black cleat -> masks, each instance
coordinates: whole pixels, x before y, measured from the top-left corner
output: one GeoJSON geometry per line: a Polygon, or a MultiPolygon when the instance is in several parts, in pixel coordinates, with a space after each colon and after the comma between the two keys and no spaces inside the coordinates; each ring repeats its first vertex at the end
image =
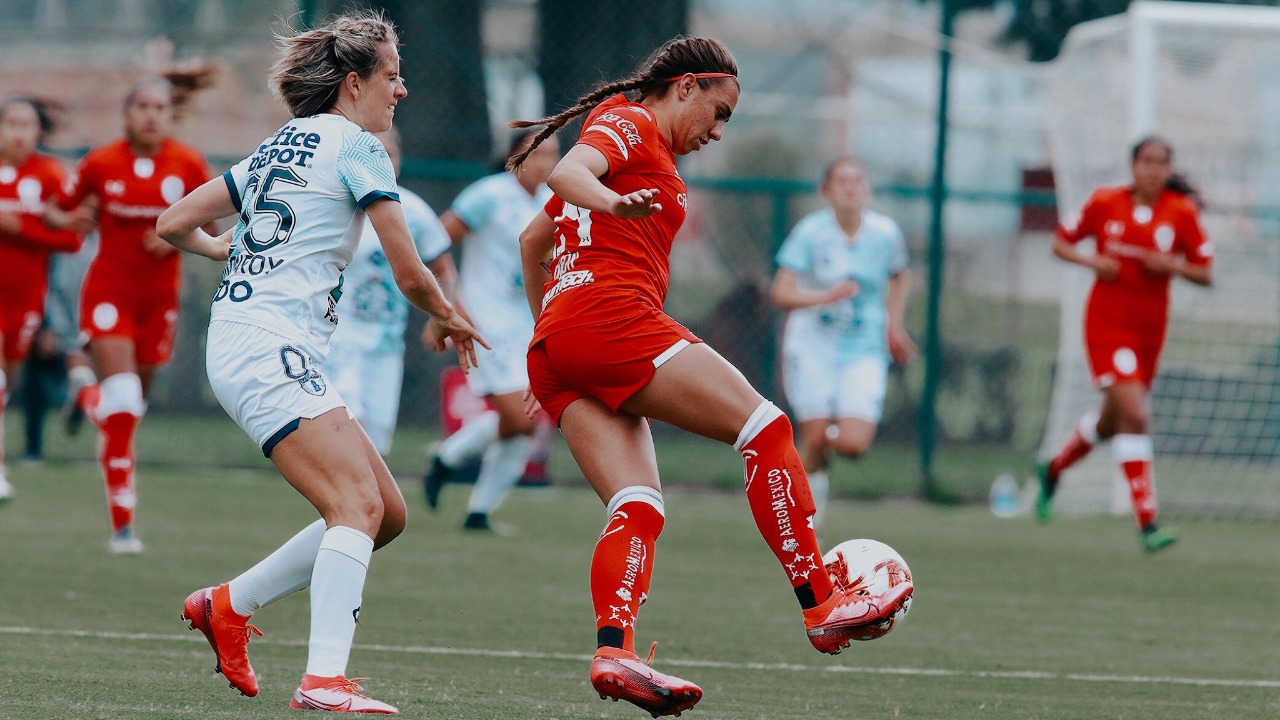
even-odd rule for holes
{"type": "Polygon", "coordinates": [[[433,455],[430,468],[423,478],[424,493],[428,506],[435,511],[439,506],[440,493],[444,485],[448,483],[453,470],[444,464],[437,455],[433,455]]]}

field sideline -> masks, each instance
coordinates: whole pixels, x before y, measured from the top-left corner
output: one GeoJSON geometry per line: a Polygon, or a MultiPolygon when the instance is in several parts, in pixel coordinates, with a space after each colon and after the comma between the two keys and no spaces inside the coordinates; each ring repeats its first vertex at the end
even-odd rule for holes
{"type": "MultiPolygon", "coordinates": [[[[1126,718],[1280,717],[1280,655],[1275,642],[1275,599],[1280,593],[1280,567],[1271,523],[1183,521],[1183,544],[1153,558],[1142,555],[1126,520],[1072,517],[1043,528],[1023,519],[999,521],[982,508],[939,508],[907,503],[836,503],[824,532],[824,545],[862,534],[888,541],[910,561],[919,587],[913,612],[891,636],[828,659],[810,649],[781,571],[756,535],[744,499],[735,492],[695,492],[672,488],[650,604],[643,611],[638,642],[659,641],[655,665],[700,683],[707,694],[693,718],[1126,718]]],[[[212,672],[212,651],[177,619],[182,599],[191,589],[233,576],[313,518],[306,504],[268,470],[142,469],[140,531],[149,551],[138,557],[108,557],[102,490],[89,464],[54,463],[11,471],[20,496],[0,511],[0,698],[0,718],[282,718],[305,661],[308,607],[305,597],[288,598],[254,617],[265,635],[250,646],[263,691],[254,699],[240,697],[212,672]]],[[[374,557],[351,666],[371,694],[399,706],[406,718],[646,718],[635,707],[596,700],[585,674],[594,633],[585,581],[589,556],[604,516],[598,500],[579,486],[517,491],[499,513],[520,531],[515,539],[467,536],[458,530],[466,490],[449,488],[441,515],[428,514],[415,481],[407,483],[411,527],[401,539],[374,557]]]]}

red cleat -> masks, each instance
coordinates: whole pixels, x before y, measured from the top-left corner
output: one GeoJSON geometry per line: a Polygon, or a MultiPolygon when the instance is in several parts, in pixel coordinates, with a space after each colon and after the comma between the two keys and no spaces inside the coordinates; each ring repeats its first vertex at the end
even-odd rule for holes
{"type": "Polygon", "coordinates": [[[239,690],[243,695],[252,697],[258,694],[258,682],[247,656],[247,645],[252,634],[263,635],[258,629],[246,621],[250,618],[239,616],[231,607],[228,587],[225,583],[215,588],[207,588],[193,592],[185,601],[182,619],[189,621],[189,629],[197,629],[202,632],[215,652],[216,658],[215,671],[224,674],[232,688],[239,690]]]}
{"type": "Polygon", "coordinates": [[[362,688],[357,684],[362,678],[348,680],[344,676],[324,677],[305,674],[290,703],[290,709],[306,709],[339,712],[377,714],[398,714],[398,709],[386,703],[366,697],[361,692],[362,688]]]}
{"type": "Polygon", "coordinates": [[[891,622],[912,596],[914,586],[909,581],[899,583],[880,595],[862,595],[838,587],[834,588],[828,599],[818,606],[803,611],[808,637],[815,648],[824,653],[837,655],[854,640],[870,640],[883,636],[883,625],[891,622]]]}
{"type": "Polygon", "coordinates": [[[702,697],[702,690],[696,685],[680,678],[659,672],[650,667],[656,642],[651,648],[648,660],[642,663],[634,652],[607,646],[598,648],[590,669],[590,682],[602,699],[625,700],[647,711],[655,718],[664,715],[679,715],[684,711],[693,708],[702,697]]]}

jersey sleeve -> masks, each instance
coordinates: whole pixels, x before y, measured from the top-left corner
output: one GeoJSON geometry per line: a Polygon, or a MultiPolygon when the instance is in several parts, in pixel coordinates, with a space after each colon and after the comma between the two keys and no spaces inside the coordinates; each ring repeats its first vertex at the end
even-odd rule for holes
{"type": "Polygon", "coordinates": [[[779,268],[784,268],[800,274],[806,274],[810,272],[812,264],[812,254],[805,230],[808,224],[803,219],[791,232],[784,241],[776,256],[776,262],[779,268]]]}
{"type": "MultiPolygon", "coordinates": [[[[25,212],[20,214],[21,229],[18,236],[37,246],[57,252],[76,252],[80,247],[84,238],[68,230],[54,230],[45,225],[39,214],[25,212]]],[[[41,189],[40,200],[44,203],[57,203],[61,190],[66,181],[65,173],[56,160],[51,160],[40,168],[38,173],[41,189]]]]}
{"type": "Polygon", "coordinates": [[[1058,239],[1068,243],[1075,244],[1087,238],[1099,236],[1097,224],[1101,209],[1101,204],[1098,195],[1093,194],[1081,209],[1079,215],[1073,224],[1064,222],[1058,226],[1056,233],[1058,239]]]}
{"type": "Polygon", "coordinates": [[[909,257],[905,241],[900,228],[895,221],[889,220],[888,225],[889,229],[890,247],[887,265],[888,272],[892,276],[906,270],[909,264],[909,257]]]}
{"type": "Polygon", "coordinates": [[[383,145],[372,134],[362,132],[347,140],[337,157],[336,162],[339,179],[349,190],[362,210],[375,201],[384,198],[399,201],[394,169],[383,145]]]}
{"type": "Polygon", "coordinates": [[[65,211],[78,207],[93,193],[96,186],[97,168],[96,153],[91,152],[81,160],[76,169],[64,182],[57,198],[57,206],[65,211]]]}
{"type": "Polygon", "coordinates": [[[1180,223],[1178,231],[1187,262],[1196,265],[1211,265],[1214,253],[1213,244],[1205,234],[1199,220],[1199,213],[1193,208],[1188,208],[1180,223]]]}
{"type": "Polygon", "coordinates": [[[402,206],[409,229],[418,250],[418,254],[424,263],[430,263],[451,249],[452,243],[443,225],[428,205],[422,201],[412,201],[417,197],[401,192],[402,206]]]}
{"type": "Polygon", "coordinates": [[[472,231],[477,230],[487,224],[497,205],[497,199],[493,193],[488,190],[490,184],[483,179],[467,186],[455,199],[450,208],[466,225],[472,231]]]}
{"type": "Polygon", "coordinates": [[[243,212],[242,202],[243,196],[249,177],[249,167],[256,153],[245,158],[224,172],[222,176],[237,212],[243,212]]]}
{"type": "Polygon", "coordinates": [[[649,148],[646,143],[650,146],[657,142],[653,119],[633,108],[622,106],[602,111],[582,132],[577,144],[584,144],[599,150],[607,159],[610,173],[617,172],[619,168],[640,158],[649,148]]]}

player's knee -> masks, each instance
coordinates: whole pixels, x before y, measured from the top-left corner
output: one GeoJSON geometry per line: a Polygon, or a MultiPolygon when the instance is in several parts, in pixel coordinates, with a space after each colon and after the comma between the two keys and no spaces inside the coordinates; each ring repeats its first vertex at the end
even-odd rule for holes
{"type": "Polygon", "coordinates": [[[629,486],[618,491],[608,502],[606,506],[606,514],[610,519],[624,505],[635,503],[646,505],[656,511],[657,519],[657,531],[660,532],[665,521],[665,506],[661,491],[655,488],[644,486],[629,486]]]}
{"type": "Polygon", "coordinates": [[[498,435],[499,439],[508,439],[513,437],[533,435],[535,427],[534,419],[521,412],[513,414],[502,414],[499,418],[498,435]]]}
{"type": "Polygon", "coordinates": [[[407,526],[407,512],[403,500],[393,501],[384,501],[380,525],[377,533],[374,537],[376,550],[386,545],[399,536],[407,526]]]}
{"type": "Polygon", "coordinates": [[[837,453],[845,458],[854,459],[858,458],[865,454],[871,446],[872,438],[868,436],[858,435],[837,437],[832,444],[832,449],[837,453]]]}
{"type": "Polygon", "coordinates": [[[98,415],[104,418],[117,413],[125,413],[140,417],[145,413],[145,403],[141,379],[136,373],[117,373],[100,381],[100,398],[97,411],[98,415]]]}

